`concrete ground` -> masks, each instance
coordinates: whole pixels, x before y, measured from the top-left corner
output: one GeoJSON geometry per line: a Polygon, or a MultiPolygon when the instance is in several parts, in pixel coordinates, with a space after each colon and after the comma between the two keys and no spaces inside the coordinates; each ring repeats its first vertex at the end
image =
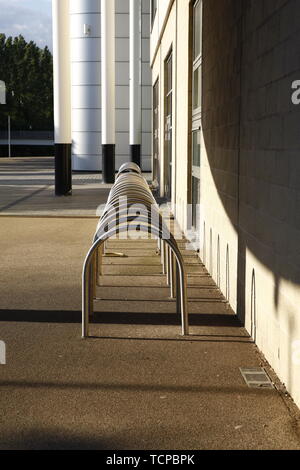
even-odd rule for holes
{"type": "MultiPolygon", "coordinates": [[[[189,307],[191,327],[190,336],[180,337],[180,320],[176,312],[175,303],[170,297],[153,241],[110,241],[108,253],[121,252],[125,257],[117,258],[109,254],[104,258],[104,269],[95,304],[96,313],[91,328],[92,339],[81,340],[81,268],[96,226],[96,219],[88,217],[21,217],[21,209],[18,217],[3,214],[0,218],[0,340],[5,341],[7,349],[7,365],[0,365],[0,449],[175,449],[300,449],[300,413],[233,313],[196,255],[187,250],[184,241],[179,241],[188,274],[189,307]],[[239,367],[265,367],[275,385],[274,389],[254,389],[246,386],[239,367]]],[[[45,211],[54,206],[45,200],[45,211]]],[[[94,208],[95,200],[90,200],[90,207],[94,208]]],[[[83,204],[78,195],[78,205],[83,204]]]]}
{"type": "Polygon", "coordinates": [[[185,254],[189,276],[191,335],[182,339],[174,302],[170,300],[153,243],[149,242],[111,242],[109,249],[121,251],[129,258],[106,258],[102,287],[98,289],[96,307],[98,312],[92,327],[92,339],[81,340],[80,310],[81,266],[95,228],[95,221],[90,219],[42,218],[0,218],[1,261],[0,288],[0,338],[7,344],[7,365],[0,366],[1,392],[0,449],[254,449],[300,449],[299,414],[289,398],[276,389],[270,390],[247,388],[238,368],[263,365],[263,360],[245,331],[239,324],[202,266],[191,253],[185,254]],[[142,258],[149,269],[141,268],[142,258]],[[133,253],[132,246],[140,250],[133,253]],[[130,275],[125,271],[134,268],[130,275]]]}
{"type": "Polygon", "coordinates": [[[96,216],[99,205],[106,203],[107,192],[110,185],[103,185],[101,175],[96,173],[77,173],[73,174],[73,193],[72,197],[55,198],[54,193],[54,157],[25,157],[23,158],[0,158],[0,215],[27,216],[25,215],[44,216],[96,216]]]}

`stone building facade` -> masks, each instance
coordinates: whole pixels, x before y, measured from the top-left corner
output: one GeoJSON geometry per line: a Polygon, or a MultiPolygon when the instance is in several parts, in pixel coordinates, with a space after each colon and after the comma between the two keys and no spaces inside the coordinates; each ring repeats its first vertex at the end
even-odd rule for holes
{"type": "Polygon", "coordinates": [[[154,176],[159,182],[161,195],[170,200],[174,212],[183,229],[199,250],[199,254],[233,308],[298,405],[300,405],[300,129],[300,107],[292,102],[293,85],[300,77],[300,9],[298,0],[152,0],[151,55],[153,98],[153,158],[154,176]]]}

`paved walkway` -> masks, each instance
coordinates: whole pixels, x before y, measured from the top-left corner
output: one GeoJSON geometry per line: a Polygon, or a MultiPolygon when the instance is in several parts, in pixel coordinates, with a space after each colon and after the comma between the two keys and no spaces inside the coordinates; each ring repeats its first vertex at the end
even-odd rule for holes
{"type": "MultiPolygon", "coordinates": [[[[240,324],[196,255],[186,249],[184,241],[179,242],[188,273],[188,288],[191,329],[189,337],[180,337],[180,320],[176,313],[175,303],[170,297],[153,241],[110,241],[109,252],[122,252],[125,257],[117,258],[109,254],[105,257],[103,275],[97,292],[96,313],[91,327],[92,339],[81,340],[81,270],[84,257],[90,245],[97,221],[88,217],[71,217],[63,202],[62,214],[67,213],[68,217],[54,217],[50,210],[58,208],[61,199],[50,200],[44,193],[44,214],[51,213],[51,217],[29,217],[28,210],[36,214],[35,196],[12,206],[18,216],[8,215],[5,208],[0,219],[0,339],[7,345],[7,364],[0,367],[0,449],[300,449],[300,414],[280,383],[240,324]],[[238,368],[264,366],[275,384],[273,389],[248,388],[238,368]]],[[[95,200],[90,199],[91,211],[95,210],[95,200]]],[[[16,175],[12,170],[12,183],[16,175]]]]}
{"type": "Polygon", "coordinates": [[[81,340],[80,309],[81,266],[95,228],[95,221],[91,219],[2,217],[0,228],[1,258],[0,291],[0,338],[7,344],[7,366],[0,366],[1,394],[0,449],[278,449],[300,449],[299,426],[299,412],[281,390],[281,386],[266,365],[278,388],[270,390],[247,388],[238,367],[256,367],[264,364],[262,357],[223,299],[196,256],[183,250],[189,275],[189,310],[191,314],[191,335],[183,339],[180,335],[180,321],[175,312],[175,303],[168,298],[168,290],[152,243],[138,242],[111,242],[109,249],[121,251],[129,258],[106,257],[102,285],[96,295],[103,300],[96,302],[97,313],[92,326],[93,339],[81,340]]]}
{"type": "Polygon", "coordinates": [[[102,184],[101,175],[96,173],[80,174],[73,174],[73,193],[72,197],[63,197],[57,198],[54,194],[54,159],[50,157],[22,158],[0,159],[0,215],[25,216],[67,216],[80,217],[95,216],[100,205],[105,203],[110,186],[102,184]]]}

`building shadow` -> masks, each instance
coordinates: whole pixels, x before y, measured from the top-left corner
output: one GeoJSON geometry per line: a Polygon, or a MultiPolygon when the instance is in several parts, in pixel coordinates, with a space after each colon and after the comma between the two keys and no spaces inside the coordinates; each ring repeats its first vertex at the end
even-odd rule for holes
{"type": "MultiPolygon", "coordinates": [[[[274,281],[274,315],[278,317],[278,310],[280,302],[280,287],[284,279],[298,286],[300,285],[299,252],[299,240],[296,221],[300,219],[295,213],[295,193],[287,189],[292,176],[288,174],[289,158],[288,151],[275,152],[282,141],[283,130],[277,122],[270,122],[269,128],[263,128],[261,118],[266,107],[278,107],[278,97],[262,96],[258,89],[251,92],[250,82],[259,82],[262,72],[272,77],[272,65],[278,60],[273,56],[268,68],[267,59],[261,58],[261,68],[253,69],[252,62],[255,44],[250,41],[249,28],[252,23],[255,6],[250,0],[212,0],[203,2],[203,49],[202,72],[202,129],[209,169],[215,189],[229,222],[222,233],[216,225],[211,227],[220,234],[223,244],[227,247],[224,261],[226,266],[226,290],[224,294],[227,300],[234,295],[233,274],[236,270],[237,286],[237,314],[244,325],[247,305],[253,302],[253,287],[257,298],[256,271],[250,292],[252,265],[247,273],[250,277],[248,282],[246,277],[246,259],[249,260],[248,253],[268,269],[274,281]],[[228,237],[226,231],[233,228],[236,234],[236,242],[228,237]],[[270,174],[276,180],[270,183],[270,174]],[[246,293],[246,281],[249,288],[246,293]]],[[[210,243],[211,233],[205,233],[205,227],[211,226],[208,220],[204,220],[203,260],[211,270],[212,254],[206,244],[210,243]]],[[[286,109],[290,102],[290,84],[287,78],[285,90],[286,109]]],[[[292,175],[295,191],[300,185],[292,175]]],[[[281,123],[288,109],[282,111],[281,123]]],[[[218,266],[224,262],[217,259],[218,266]]]]}
{"type": "MultiPolygon", "coordinates": [[[[164,314],[158,313],[140,313],[102,312],[95,312],[91,322],[96,324],[145,325],[181,325],[181,320],[180,315],[168,313],[164,314]]],[[[80,324],[82,320],[82,315],[81,311],[44,311],[22,310],[0,310],[0,322],[41,323],[76,324],[80,324]]],[[[191,326],[239,327],[241,327],[241,323],[235,315],[227,314],[189,314],[189,321],[191,326]]]]}
{"type": "Polygon", "coordinates": [[[36,427],[29,431],[22,430],[19,434],[18,430],[12,435],[9,433],[2,433],[0,440],[0,446],[1,450],[74,450],[99,450],[122,449],[124,445],[124,442],[118,442],[118,440],[113,438],[106,437],[89,436],[74,432],[68,432],[64,429],[52,429],[50,425],[48,428],[42,427],[43,428],[36,427]]]}

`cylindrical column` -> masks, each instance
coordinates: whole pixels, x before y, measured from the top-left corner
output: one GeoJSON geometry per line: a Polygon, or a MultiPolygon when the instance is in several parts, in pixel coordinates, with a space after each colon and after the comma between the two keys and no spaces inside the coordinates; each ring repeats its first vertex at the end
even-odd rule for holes
{"type": "Polygon", "coordinates": [[[72,94],[72,171],[80,171],[101,172],[101,63],[101,0],[70,0],[70,19],[72,94]]]}
{"type": "Polygon", "coordinates": [[[114,183],[115,177],[115,0],[101,0],[101,56],[102,98],[102,163],[103,179],[104,183],[114,183]]]}
{"type": "Polygon", "coordinates": [[[141,136],[142,128],[141,123],[142,119],[141,106],[141,0],[130,0],[130,150],[131,160],[141,166],[141,136]]]}
{"type": "Polygon", "coordinates": [[[71,149],[71,81],[70,48],[69,6],[69,0],[52,0],[53,36],[53,62],[54,84],[54,118],[55,140],[55,194],[59,196],[71,194],[72,188],[71,149]]]}

